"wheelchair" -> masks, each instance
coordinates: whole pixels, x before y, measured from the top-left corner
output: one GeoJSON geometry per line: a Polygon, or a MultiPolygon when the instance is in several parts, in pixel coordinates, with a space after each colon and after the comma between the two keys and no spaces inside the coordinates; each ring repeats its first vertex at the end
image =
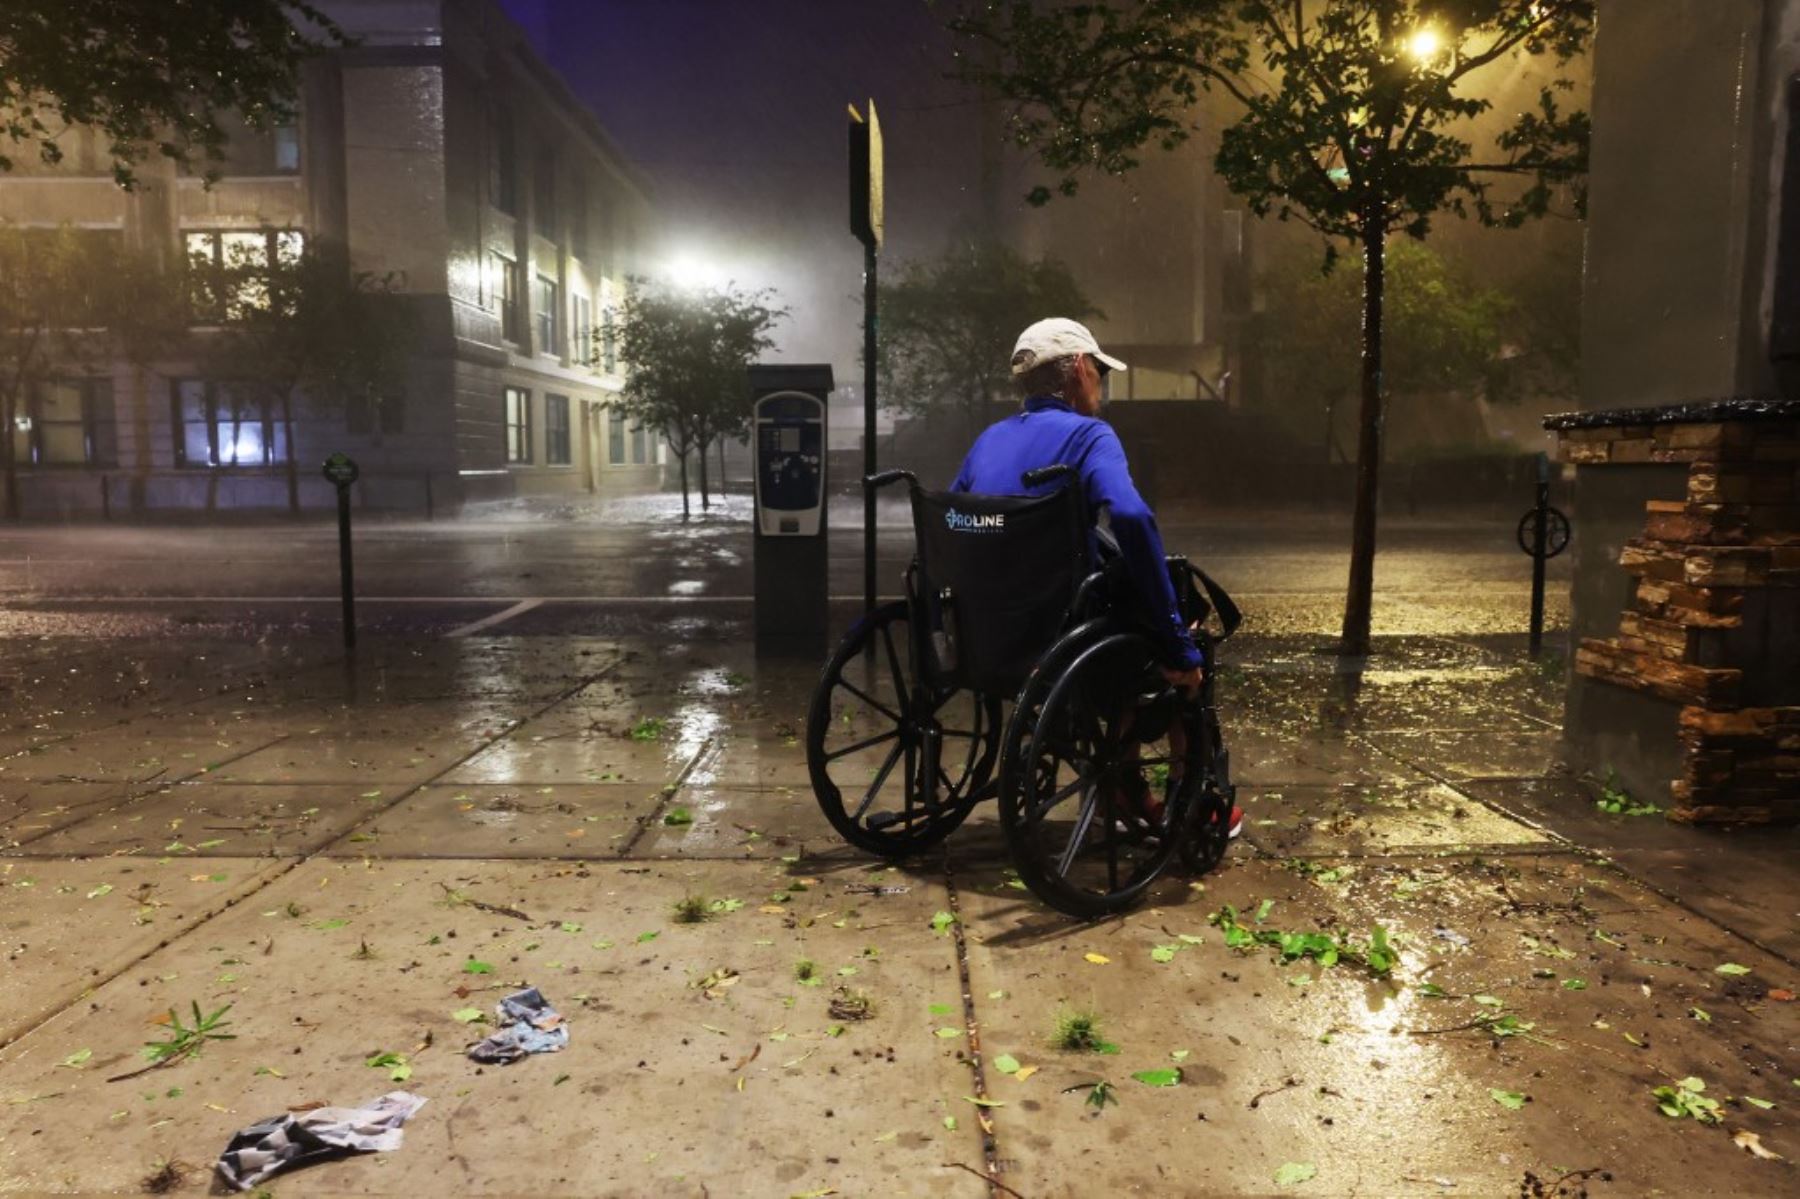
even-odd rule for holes
{"type": "Polygon", "coordinates": [[[909,858],[944,840],[982,802],[994,798],[1017,877],[1042,902],[1072,917],[1095,918],[1131,908],[1175,859],[1196,876],[1212,869],[1225,854],[1234,790],[1215,706],[1216,653],[1242,622],[1238,608],[1216,583],[1179,556],[1168,557],[1168,570],[1206,668],[1198,695],[1183,694],[1163,679],[1151,627],[1115,555],[1097,570],[1091,568],[1091,523],[1073,467],[1059,464],[1024,474],[1027,491],[1061,479],[1065,485],[1046,495],[1013,497],[927,491],[908,470],[888,470],[863,480],[868,489],[907,482],[917,544],[901,598],[859,618],[826,663],[809,705],[805,747],[815,798],[837,832],[858,849],[892,860],[909,858]]]}

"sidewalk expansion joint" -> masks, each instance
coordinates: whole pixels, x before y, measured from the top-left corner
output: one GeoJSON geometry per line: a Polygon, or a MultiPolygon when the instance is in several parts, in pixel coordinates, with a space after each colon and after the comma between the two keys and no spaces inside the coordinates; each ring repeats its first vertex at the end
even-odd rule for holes
{"type": "MultiPolygon", "coordinates": [[[[942,862],[950,914],[954,917],[950,927],[953,938],[962,999],[965,1028],[969,1043],[969,1058],[975,1098],[985,1101],[990,1098],[986,1081],[979,1022],[974,1001],[965,930],[953,865],[946,853],[942,862]]],[[[997,1181],[1001,1170],[997,1136],[987,1108],[978,1104],[975,1110],[975,1123],[981,1135],[981,1144],[990,1196],[1016,1194],[997,1181]]]]}
{"type": "Polygon", "coordinates": [[[635,848],[662,815],[668,805],[685,784],[686,780],[712,747],[714,743],[712,738],[705,739],[682,769],[674,781],[664,785],[658,796],[658,802],[642,820],[627,842],[616,855],[618,860],[627,860],[635,848]]]}
{"type": "MultiPolygon", "coordinates": [[[[617,659],[600,670],[582,679],[514,725],[490,737],[431,777],[405,789],[390,802],[347,827],[337,836],[319,845],[310,852],[276,860],[286,863],[272,870],[263,880],[215,909],[201,913],[188,926],[118,965],[117,969],[94,973],[84,980],[83,995],[91,993],[122,976],[156,953],[193,934],[219,915],[265,891],[268,887],[324,854],[326,850],[342,842],[364,824],[383,815],[425,787],[432,784],[542,714],[613,672],[620,663],[617,659]]],[[[78,995],[0,1041],[1,1050],[51,1022],[82,998],[78,995]]]]}

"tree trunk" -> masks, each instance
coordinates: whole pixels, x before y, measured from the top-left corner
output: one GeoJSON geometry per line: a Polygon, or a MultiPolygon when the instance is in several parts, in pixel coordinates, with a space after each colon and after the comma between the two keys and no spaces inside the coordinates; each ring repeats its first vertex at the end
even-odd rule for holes
{"type": "Polygon", "coordinates": [[[698,454],[700,491],[703,511],[710,509],[709,474],[707,457],[708,443],[703,439],[699,444],[698,454]]]}
{"type": "Polygon", "coordinates": [[[1357,657],[1369,653],[1373,571],[1376,548],[1377,501],[1382,449],[1383,407],[1382,384],[1383,310],[1385,279],[1385,221],[1377,213],[1366,217],[1362,235],[1365,277],[1361,362],[1361,397],[1350,569],[1340,653],[1357,657]]]}
{"type": "Polygon", "coordinates": [[[300,509],[298,482],[298,467],[294,437],[291,392],[282,396],[282,421],[286,446],[286,472],[289,508],[291,513],[298,513],[300,509]]]}
{"type": "Polygon", "coordinates": [[[683,505],[682,519],[686,523],[690,518],[688,471],[688,452],[684,449],[679,454],[681,486],[683,505]]]}
{"type": "Polygon", "coordinates": [[[16,430],[16,401],[8,401],[0,409],[0,473],[3,477],[3,483],[0,487],[0,499],[4,502],[5,517],[16,522],[21,519],[15,458],[16,430]]]}

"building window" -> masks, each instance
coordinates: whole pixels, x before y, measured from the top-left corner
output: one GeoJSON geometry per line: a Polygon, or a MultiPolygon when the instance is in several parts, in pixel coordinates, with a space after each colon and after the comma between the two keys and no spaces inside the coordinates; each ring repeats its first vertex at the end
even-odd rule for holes
{"type": "Polygon", "coordinates": [[[572,315],[570,357],[576,365],[591,366],[594,360],[595,350],[593,334],[591,298],[578,292],[572,296],[572,315]]]}
{"type": "Polygon", "coordinates": [[[546,437],[546,465],[567,465],[571,464],[570,439],[570,404],[568,396],[556,395],[547,395],[545,399],[546,407],[545,431],[546,437]]]}
{"type": "Polygon", "coordinates": [[[190,299],[196,319],[213,322],[238,318],[249,308],[265,308],[269,302],[269,281],[276,271],[297,267],[304,249],[304,234],[295,230],[260,229],[252,231],[194,230],[184,233],[190,299]]]}
{"type": "Polygon", "coordinates": [[[493,206],[506,214],[517,215],[517,172],[516,145],[510,109],[496,103],[489,110],[489,193],[493,206]]]}
{"type": "Polygon", "coordinates": [[[552,240],[556,239],[558,229],[556,195],[556,166],[553,152],[545,148],[536,155],[534,167],[534,226],[539,234],[552,240]]]}
{"type": "Polygon", "coordinates": [[[632,462],[636,465],[646,464],[648,460],[647,452],[648,440],[646,431],[642,425],[632,427],[632,462]]]}
{"type": "Polygon", "coordinates": [[[502,255],[496,253],[491,255],[492,269],[495,276],[495,288],[499,303],[502,338],[508,342],[519,343],[522,338],[520,311],[520,270],[518,264],[502,255]]]}
{"type": "Polygon", "coordinates": [[[625,416],[617,406],[608,408],[608,465],[623,465],[627,462],[626,447],[625,416]]]}
{"type": "Polygon", "coordinates": [[[616,312],[613,304],[607,303],[603,308],[601,329],[600,364],[603,371],[609,374],[617,373],[617,327],[616,312]]]}
{"type": "Polygon", "coordinates": [[[530,392],[524,389],[508,387],[504,390],[506,442],[506,461],[510,464],[528,464],[532,462],[532,446],[530,412],[530,392]]]}
{"type": "Polygon", "coordinates": [[[116,429],[111,379],[97,378],[45,380],[30,390],[22,420],[13,430],[15,461],[40,466],[112,465],[116,463],[116,429]]]}
{"type": "Polygon", "coordinates": [[[540,275],[536,277],[536,289],[534,295],[534,314],[537,352],[541,354],[559,355],[558,330],[559,303],[556,280],[540,275]]]}
{"type": "Polygon", "coordinates": [[[286,432],[273,401],[223,383],[192,379],[172,382],[172,408],[175,427],[175,457],[177,466],[193,468],[276,465],[287,462],[289,453],[286,432]]]}
{"type": "Polygon", "coordinates": [[[300,143],[298,127],[291,125],[277,126],[273,131],[273,152],[274,168],[277,173],[294,173],[300,170],[300,143]]]}

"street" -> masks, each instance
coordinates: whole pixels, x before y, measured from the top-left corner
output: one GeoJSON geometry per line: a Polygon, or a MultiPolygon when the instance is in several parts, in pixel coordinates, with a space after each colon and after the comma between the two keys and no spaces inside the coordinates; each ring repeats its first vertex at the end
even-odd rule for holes
{"type": "MultiPolygon", "coordinates": [[[[747,497],[733,494],[685,526],[679,522],[679,496],[659,495],[605,503],[522,503],[459,522],[364,520],[355,525],[355,571],[362,620],[393,633],[443,633],[517,609],[497,627],[511,636],[591,631],[629,620],[745,615],[753,587],[747,497]]],[[[175,623],[235,621],[316,627],[336,620],[338,573],[335,525],[316,522],[211,528],[101,525],[0,529],[0,632],[147,629],[175,623]]],[[[1388,520],[1377,568],[1377,634],[1521,632],[1528,623],[1530,560],[1514,545],[1511,524],[1451,519],[1431,521],[1388,520]]],[[[1347,520],[1325,515],[1214,516],[1176,511],[1164,515],[1163,533],[1170,552],[1186,552],[1250,610],[1252,632],[1334,635],[1341,617],[1348,542],[1347,520]]],[[[862,588],[860,509],[840,503],[832,511],[831,595],[855,605],[862,588]]],[[[894,594],[911,551],[906,509],[890,501],[883,506],[878,577],[885,594],[894,594]]],[[[1550,563],[1550,627],[1560,622],[1567,557],[1550,563]]]]}

